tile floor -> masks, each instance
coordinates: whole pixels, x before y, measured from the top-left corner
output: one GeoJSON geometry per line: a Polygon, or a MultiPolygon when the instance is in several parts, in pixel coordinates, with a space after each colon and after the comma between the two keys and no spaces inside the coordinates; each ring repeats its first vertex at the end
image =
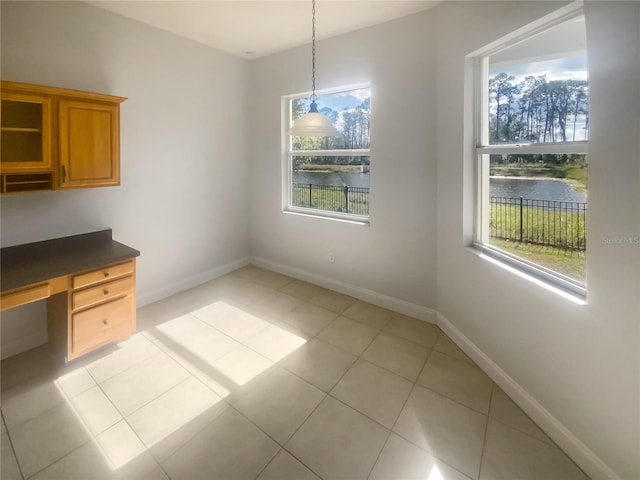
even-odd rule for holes
{"type": "Polygon", "coordinates": [[[138,310],[138,332],[127,341],[64,366],[46,345],[2,361],[2,479],[159,479],[326,479],[506,479],[567,480],[588,478],[438,327],[275,273],[251,266],[138,310]]]}

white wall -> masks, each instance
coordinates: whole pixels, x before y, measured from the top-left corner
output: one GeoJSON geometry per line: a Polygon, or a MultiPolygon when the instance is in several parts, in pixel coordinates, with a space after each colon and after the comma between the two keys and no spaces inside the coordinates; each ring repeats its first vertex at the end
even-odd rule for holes
{"type": "MultiPolygon", "coordinates": [[[[3,79],[101,92],[129,97],[121,107],[121,186],[80,190],[3,195],[1,209],[2,246],[12,245],[112,227],[114,239],[140,250],[137,279],[138,306],[205,280],[226,266],[248,258],[248,164],[246,156],[247,135],[245,120],[247,61],[80,2],[3,2],[1,22],[1,62],[3,79]]],[[[44,329],[43,316],[33,315],[33,309],[21,316],[17,310],[6,313],[3,323],[3,347],[20,339],[22,335],[33,335],[35,321],[44,329]],[[16,328],[13,322],[24,322],[24,328],[16,328]]]]}
{"type": "MultiPolygon", "coordinates": [[[[364,226],[283,214],[281,198],[281,96],[309,91],[311,86],[310,50],[308,46],[252,61],[250,65],[252,122],[251,217],[252,254],[256,261],[267,260],[269,266],[289,272],[294,271],[317,281],[328,280],[330,284],[356,288],[361,292],[385,300],[388,306],[408,306],[408,310],[427,318],[435,302],[435,241],[436,199],[434,87],[434,28],[429,15],[418,15],[319,42],[317,46],[317,89],[338,87],[365,82],[371,82],[371,226],[364,226]],[[328,260],[329,251],[335,253],[335,264],[328,260]]],[[[322,2],[317,12],[319,29],[322,21],[322,2]]]]}
{"type": "Polygon", "coordinates": [[[556,2],[447,2],[437,10],[438,70],[438,225],[437,307],[444,325],[452,325],[470,345],[477,347],[509,380],[507,388],[522,387],[532,404],[541,408],[530,412],[558,434],[554,437],[591,474],[607,475],[607,464],[623,479],[640,479],[639,456],[640,399],[639,390],[640,259],[639,136],[640,91],[639,87],[640,6],[638,2],[585,2],[590,81],[589,211],[588,218],[588,304],[581,307],[495,266],[466,250],[472,234],[473,156],[465,154],[473,144],[470,111],[463,102],[465,64],[464,56],[563,5],[556,2]],[[607,239],[630,238],[632,243],[607,244],[607,239]],[[578,441],[567,442],[574,435],[578,441]]]}

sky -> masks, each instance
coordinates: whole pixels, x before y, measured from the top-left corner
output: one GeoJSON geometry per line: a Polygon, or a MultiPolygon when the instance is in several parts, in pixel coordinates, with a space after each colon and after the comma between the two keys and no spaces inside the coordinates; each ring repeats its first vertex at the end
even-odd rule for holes
{"type": "Polygon", "coordinates": [[[501,65],[494,68],[490,67],[489,76],[492,77],[501,72],[514,75],[515,79],[514,83],[519,83],[528,75],[540,76],[546,74],[547,81],[568,79],[583,80],[587,80],[587,58],[585,54],[580,56],[568,57],[544,61],[505,65],[501,65]]]}

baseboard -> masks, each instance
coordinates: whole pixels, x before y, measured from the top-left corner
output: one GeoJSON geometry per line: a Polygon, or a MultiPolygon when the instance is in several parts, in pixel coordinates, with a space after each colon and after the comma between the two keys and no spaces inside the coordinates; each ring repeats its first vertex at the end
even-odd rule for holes
{"type": "Polygon", "coordinates": [[[594,480],[622,480],[617,474],[558,420],[468,338],[438,311],[437,316],[437,324],[483,371],[510,396],[552,440],[558,444],[573,461],[577,464],[594,480]]]}
{"type": "Polygon", "coordinates": [[[4,359],[42,345],[48,342],[48,337],[47,330],[43,328],[43,330],[35,332],[31,334],[23,336],[2,346],[1,353],[1,358],[4,359]]]}
{"type": "Polygon", "coordinates": [[[250,257],[244,257],[228,263],[199,273],[172,283],[150,292],[140,292],[138,289],[136,302],[137,308],[141,307],[194,287],[221,276],[247,265],[250,263],[250,257]]]}
{"type": "Polygon", "coordinates": [[[436,323],[436,311],[432,309],[393,297],[352,284],[317,274],[291,266],[278,263],[259,257],[251,256],[251,264],[273,271],[332,290],[341,292],[363,301],[432,323],[436,323]]]}

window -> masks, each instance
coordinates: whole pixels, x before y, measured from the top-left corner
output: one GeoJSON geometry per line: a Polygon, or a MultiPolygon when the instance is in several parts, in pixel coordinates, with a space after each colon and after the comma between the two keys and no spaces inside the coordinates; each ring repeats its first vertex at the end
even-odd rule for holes
{"type": "Polygon", "coordinates": [[[369,223],[370,185],[369,181],[370,169],[370,87],[361,85],[347,89],[319,92],[317,102],[319,112],[328,116],[341,135],[334,137],[290,137],[286,131],[297,118],[308,111],[310,101],[307,94],[283,97],[283,104],[286,117],[284,136],[285,153],[283,182],[284,186],[283,197],[284,211],[302,213],[363,223],[369,223]]]}
{"type": "Polygon", "coordinates": [[[477,56],[475,71],[477,187],[475,242],[489,255],[565,290],[584,296],[586,283],[587,151],[589,132],[589,109],[584,16],[575,10],[524,34],[518,32],[518,40],[500,42],[501,46],[477,56]]]}

